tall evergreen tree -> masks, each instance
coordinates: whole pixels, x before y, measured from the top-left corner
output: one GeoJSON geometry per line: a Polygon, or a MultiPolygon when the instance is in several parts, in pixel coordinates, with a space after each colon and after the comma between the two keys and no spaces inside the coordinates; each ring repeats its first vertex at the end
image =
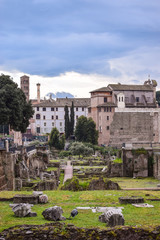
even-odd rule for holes
{"type": "Polygon", "coordinates": [[[72,100],[72,105],[70,109],[70,135],[73,135],[74,131],[74,104],[72,100]]]}
{"type": "Polygon", "coordinates": [[[29,119],[33,116],[34,112],[30,101],[28,102],[26,101],[26,97],[24,93],[18,86],[11,78],[10,76],[2,74],[1,76],[0,74],[0,125],[10,125],[11,129],[18,131],[25,132],[29,124],[29,119]]]}
{"type": "Polygon", "coordinates": [[[70,128],[69,115],[68,107],[69,106],[65,105],[65,134],[66,140],[70,135],[70,128]]]}
{"type": "Polygon", "coordinates": [[[50,134],[49,146],[51,147],[55,147],[55,148],[60,150],[64,149],[65,141],[64,135],[60,136],[60,134],[57,128],[55,128],[57,127],[53,128],[50,134]]]}
{"type": "Polygon", "coordinates": [[[87,128],[87,117],[83,116],[80,116],[77,121],[75,131],[75,136],[77,141],[85,142],[85,141],[87,137],[87,130],[86,132],[87,128]]]}
{"type": "Polygon", "coordinates": [[[78,118],[75,131],[75,134],[77,141],[86,142],[92,143],[93,144],[97,144],[98,140],[98,131],[96,129],[96,125],[92,118],[88,118],[84,116],[82,116],[78,118]]]}

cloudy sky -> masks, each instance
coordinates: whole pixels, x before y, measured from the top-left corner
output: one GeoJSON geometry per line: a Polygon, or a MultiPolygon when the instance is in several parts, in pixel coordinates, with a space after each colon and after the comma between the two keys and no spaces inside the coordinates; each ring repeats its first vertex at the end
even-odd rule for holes
{"type": "Polygon", "coordinates": [[[152,79],[156,79],[160,87],[160,0],[52,0],[0,0],[0,73],[9,74],[19,85],[20,77],[24,74],[30,76],[31,94],[31,98],[36,97],[36,82],[41,83],[41,95],[43,96],[49,92],[65,91],[69,92],[78,97],[90,97],[89,92],[97,88],[107,86],[108,83],[118,83],[116,82],[136,84],[142,83],[148,78],[149,73],[152,79]]]}

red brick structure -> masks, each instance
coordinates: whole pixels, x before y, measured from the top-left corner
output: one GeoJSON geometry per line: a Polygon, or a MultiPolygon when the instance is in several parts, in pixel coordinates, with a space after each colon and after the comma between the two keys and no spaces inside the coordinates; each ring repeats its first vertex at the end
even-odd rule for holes
{"type": "Polygon", "coordinates": [[[30,95],[29,81],[29,77],[25,75],[21,77],[20,78],[20,86],[24,93],[25,93],[27,101],[29,101],[30,95]]]}

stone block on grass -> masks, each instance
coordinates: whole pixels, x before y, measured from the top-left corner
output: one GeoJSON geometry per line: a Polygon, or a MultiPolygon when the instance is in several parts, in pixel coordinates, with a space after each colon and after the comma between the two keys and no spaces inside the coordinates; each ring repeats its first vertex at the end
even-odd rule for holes
{"type": "Polygon", "coordinates": [[[46,209],[42,212],[42,216],[43,215],[45,219],[52,221],[61,221],[66,220],[66,218],[62,216],[63,211],[61,207],[55,206],[53,207],[49,207],[51,208],[46,209]]]}

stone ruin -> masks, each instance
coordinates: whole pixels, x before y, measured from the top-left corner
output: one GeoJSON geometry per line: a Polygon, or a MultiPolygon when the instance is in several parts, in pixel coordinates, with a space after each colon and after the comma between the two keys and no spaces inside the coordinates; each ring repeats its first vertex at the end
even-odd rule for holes
{"type": "Polygon", "coordinates": [[[102,177],[98,178],[100,179],[95,179],[91,180],[90,184],[89,182],[88,190],[120,190],[120,188],[118,184],[119,183],[112,182],[114,181],[108,180],[104,181],[102,177]]]}
{"type": "Polygon", "coordinates": [[[9,152],[7,152],[4,150],[0,150],[0,179],[1,177],[0,186],[0,191],[3,190],[21,190],[22,187],[29,188],[42,191],[43,190],[53,190],[57,189],[59,178],[60,172],[55,172],[53,171],[48,173],[46,172],[45,171],[48,165],[49,161],[49,151],[44,147],[42,148],[37,148],[37,150],[31,153],[27,153],[23,147],[20,152],[13,153],[9,152]],[[29,182],[31,178],[35,179],[38,177],[42,180],[38,183],[39,182],[35,183],[29,182]]]}
{"type": "Polygon", "coordinates": [[[119,203],[121,204],[125,204],[140,203],[144,203],[144,199],[145,198],[136,196],[132,196],[130,197],[120,197],[119,199],[119,203]]]}
{"type": "Polygon", "coordinates": [[[66,218],[62,216],[63,211],[61,207],[55,206],[53,207],[51,207],[43,211],[42,214],[43,215],[45,219],[52,221],[61,221],[66,220],[66,218]]]}
{"type": "Polygon", "coordinates": [[[107,223],[108,228],[109,227],[113,227],[119,225],[124,225],[124,221],[125,223],[123,215],[121,211],[117,209],[113,210],[110,210],[105,212],[99,216],[99,221],[105,223],[107,223]]]}
{"type": "Polygon", "coordinates": [[[15,204],[11,204],[9,205],[12,209],[16,217],[36,217],[37,215],[36,213],[31,211],[31,208],[33,205],[26,203],[19,203],[15,204]]]}
{"type": "Polygon", "coordinates": [[[98,179],[94,179],[90,181],[88,186],[86,186],[82,187],[79,182],[78,178],[74,177],[72,178],[67,180],[61,188],[63,190],[75,191],[92,190],[119,190],[121,189],[117,182],[116,183],[110,180],[105,180],[101,177],[98,179]]]}
{"type": "Polygon", "coordinates": [[[153,229],[146,229],[135,227],[131,227],[123,226],[119,228],[100,229],[96,228],[83,228],[77,227],[72,224],[67,224],[60,222],[52,222],[54,223],[49,223],[41,225],[23,225],[12,227],[8,229],[3,230],[0,234],[0,238],[8,240],[23,239],[33,240],[38,239],[49,240],[53,240],[58,239],[56,240],[72,239],[81,240],[79,239],[88,240],[92,240],[96,239],[103,240],[119,240],[117,239],[126,240],[140,240],[144,239],[146,240],[155,239],[159,239],[160,231],[160,227],[156,227],[152,230],[153,229]]]}
{"type": "Polygon", "coordinates": [[[34,191],[33,194],[29,195],[22,194],[18,194],[13,197],[13,203],[17,203],[15,204],[22,203],[34,204],[43,203],[47,203],[48,201],[48,197],[45,193],[44,195],[43,192],[34,191]]]}

